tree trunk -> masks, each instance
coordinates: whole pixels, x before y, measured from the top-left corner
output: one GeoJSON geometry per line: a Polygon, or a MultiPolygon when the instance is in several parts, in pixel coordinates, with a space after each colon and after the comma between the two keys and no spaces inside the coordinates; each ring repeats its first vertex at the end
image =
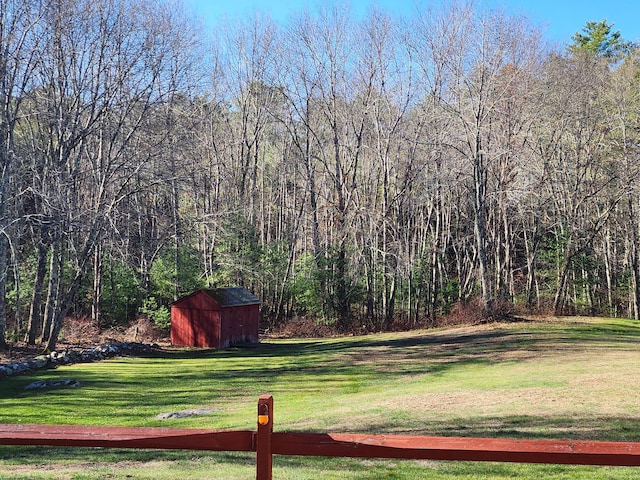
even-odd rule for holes
{"type": "Polygon", "coordinates": [[[64,259],[62,241],[57,232],[53,242],[53,247],[50,260],[49,277],[47,289],[47,297],[45,305],[44,319],[42,331],[41,343],[45,343],[49,341],[50,335],[55,314],[57,310],[59,302],[59,298],[61,287],[64,259]]]}
{"type": "Polygon", "coordinates": [[[88,236],[78,257],[78,263],[74,277],[71,282],[64,295],[60,296],[61,300],[58,305],[54,314],[50,328],[50,334],[47,342],[46,351],[52,351],[55,349],[64,320],[74,301],[86,270],[87,266],[93,257],[92,253],[96,251],[96,244],[99,239],[102,227],[103,218],[96,218],[94,223],[91,227],[88,236]]]}
{"type": "MultiPolygon", "coordinates": [[[[538,232],[538,221],[536,217],[534,224],[533,232],[529,233],[525,225],[523,229],[527,270],[527,275],[525,293],[526,303],[528,310],[534,307],[534,292],[536,292],[536,261],[538,248],[540,241],[540,236],[538,232]]],[[[537,294],[535,299],[538,300],[537,294]]]]}
{"type": "Polygon", "coordinates": [[[8,271],[8,247],[5,232],[0,232],[0,349],[6,348],[6,295],[8,271]]]}
{"type": "MultiPolygon", "coordinates": [[[[3,114],[0,118],[0,348],[6,348],[6,298],[8,275],[8,267],[9,247],[7,227],[8,210],[7,205],[9,179],[11,158],[10,148],[10,134],[9,127],[3,114]]],[[[4,67],[4,62],[0,62],[0,67],[4,67]]],[[[0,57],[0,61],[5,60],[0,57]]],[[[6,101],[3,97],[1,101],[6,101]]],[[[0,48],[4,48],[1,44],[0,48]]]]}
{"type": "Polygon", "coordinates": [[[442,204],[441,199],[440,186],[438,186],[435,209],[435,227],[432,233],[433,239],[431,246],[430,285],[430,292],[428,296],[430,300],[428,308],[431,325],[435,325],[437,320],[438,298],[440,291],[439,273],[440,253],[440,242],[441,232],[442,204]]]}
{"type": "Polygon", "coordinates": [[[570,256],[565,259],[565,260],[560,273],[558,284],[555,295],[554,300],[553,310],[555,315],[562,315],[564,312],[570,269],[572,261],[572,257],[570,256]]]}
{"type": "Polygon", "coordinates": [[[612,263],[613,259],[611,233],[609,229],[607,229],[604,241],[603,250],[604,258],[603,258],[605,269],[605,274],[607,289],[607,304],[608,314],[617,317],[618,315],[617,307],[614,303],[613,295],[614,285],[614,276],[612,263]]]}
{"type": "Polygon", "coordinates": [[[93,283],[92,306],[91,313],[92,321],[100,330],[101,326],[101,304],[103,280],[103,251],[102,247],[99,243],[95,248],[93,262],[93,283]]]}
{"type": "Polygon", "coordinates": [[[36,275],[34,281],[34,287],[29,316],[29,322],[28,329],[25,340],[29,345],[35,345],[37,337],[42,334],[43,322],[43,308],[42,304],[44,284],[46,276],[47,258],[48,247],[44,243],[40,242],[38,246],[38,257],[36,271],[36,275]]]}
{"type": "Polygon", "coordinates": [[[479,138],[477,141],[477,152],[475,156],[473,165],[474,195],[474,230],[481,287],[481,299],[483,307],[489,307],[491,298],[491,292],[488,267],[487,254],[486,215],[486,190],[487,174],[484,162],[484,155],[480,150],[481,146],[479,138]]]}
{"type": "Polygon", "coordinates": [[[638,232],[638,225],[634,205],[634,200],[630,191],[627,192],[628,211],[631,236],[630,249],[629,253],[632,272],[632,313],[635,320],[640,320],[640,265],[639,250],[640,236],[638,232]]]}

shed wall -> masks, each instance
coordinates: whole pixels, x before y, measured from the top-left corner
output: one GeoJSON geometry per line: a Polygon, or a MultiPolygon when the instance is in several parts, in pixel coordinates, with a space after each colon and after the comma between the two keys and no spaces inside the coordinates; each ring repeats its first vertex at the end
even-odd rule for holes
{"type": "Polygon", "coordinates": [[[171,344],[178,345],[208,348],[220,348],[220,312],[218,311],[189,308],[180,308],[172,305],[171,336],[171,344]]]}
{"type": "Polygon", "coordinates": [[[220,348],[225,348],[233,344],[244,343],[258,343],[259,339],[259,305],[249,305],[221,308],[220,337],[220,348]]]}

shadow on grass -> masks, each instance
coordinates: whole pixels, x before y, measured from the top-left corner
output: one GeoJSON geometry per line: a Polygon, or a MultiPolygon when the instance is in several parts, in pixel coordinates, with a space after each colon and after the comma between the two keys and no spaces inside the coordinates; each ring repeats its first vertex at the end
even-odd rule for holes
{"type": "MultiPolygon", "coordinates": [[[[529,331],[515,330],[498,326],[470,333],[441,333],[409,334],[401,338],[381,339],[377,336],[366,337],[349,337],[340,339],[264,342],[255,348],[220,351],[206,351],[191,350],[172,352],[160,352],[153,354],[156,358],[171,359],[252,360],[252,366],[242,372],[257,376],[273,376],[306,373],[319,376],[335,374],[362,373],[364,366],[373,369],[376,375],[414,375],[434,373],[441,373],[454,366],[482,363],[486,364],[534,359],[550,354],[583,352],[588,349],[625,350],[629,348],[638,349],[640,338],[640,326],[612,324],[602,324],[594,325],[577,323],[551,327],[533,328],[529,331]]],[[[237,372],[230,370],[226,372],[218,371],[214,374],[222,379],[233,381],[237,378],[237,372]]]]}
{"type": "Polygon", "coordinates": [[[441,374],[454,367],[469,365],[521,361],[560,353],[581,352],[585,350],[638,348],[640,325],[616,322],[592,324],[576,322],[550,325],[522,324],[516,327],[498,324],[472,330],[414,333],[386,338],[377,335],[336,339],[264,342],[253,348],[236,348],[227,350],[173,349],[159,350],[137,357],[114,359],[97,366],[86,363],[71,371],[66,367],[3,380],[0,392],[1,408],[6,411],[26,400],[65,401],[72,398],[83,406],[100,406],[124,412],[134,406],[158,413],[182,404],[197,405],[211,403],[212,395],[237,398],[255,395],[275,384],[284,389],[317,392],[319,382],[350,382],[355,388],[372,382],[383,383],[386,379],[406,375],[428,375],[441,374]],[[67,378],[77,374],[82,385],[79,390],[27,391],[24,387],[36,378],[67,378]],[[110,366],[117,374],[111,375],[110,366]]]}
{"type": "MultiPolygon", "coordinates": [[[[292,392],[299,396],[315,396],[334,387],[348,393],[365,391],[371,383],[381,384],[405,376],[442,374],[455,367],[518,361],[561,353],[633,348],[639,351],[640,325],[614,322],[593,325],[576,322],[556,325],[523,324],[517,327],[497,324],[473,330],[415,333],[390,337],[377,336],[297,341],[267,341],[255,347],[224,350],[169,349],[157,351],[136,358],[126,357],[95,364],[84,364],[5,379],[0,382],[0,419],[8,423],[77,423],[112,422],[123,425],[158,425],[154,418],[157,414],[203,405],[210,406],[215,410],[218,405],[254,404],[260,394],[271,391],[275,395],[292,392]],[[25,390],[25,386],[38,378],[74,378],[81,382],[82,388],[43,391],[25,390]]],[[[425,425],[420,434],[476,436],[512,435],[533,438],[553,432],[555,438],[578,438],[600,440],[640,440],[640,425],[637,419],[603,417],[588,419],[521,417],[464,419],[464,423],[435,423],[425,425]]],[[[371,433],[394,431],[395,425],[385,422],[371,426],[371,433]]],[[[218,429],[215,413],[202,422],[218,429]]]]}
{"type": "Polygon", "coordinates": [[[330,464],[322,458],[304,457],[274,457],[274,474],[279,473],[278,469],[305,472],[309,471],[323,473],[328,470],[330,474],[336,472],[338,476],[330,476],[321,478],[356,478],[360,480],[376,480],[383,478],[387,480],[416,479],[430,478],[435,479],[459,479],[463,480],[492,479],[531,479],[566,480],[570,479],[591,480],[628,480],[636,477],[636,469],[632,467],[610,467],[567,465],[505,463],[490,462],[397,460],[343,459],[332,459],[330,464]]]}
{"type": "Polygon", "coordinates": [[[288,340],[265,341],[250,348],[237,347],[224,350],[179,348],[161,349],[140,355],[140,359],[164,361],[191,360],[197,361],[236,360],[251,360],[255,366],[242,371],[259,371],[279,369],[283,371],[296,371],[322,363],[326,365],[350,365],[384,357],[396,360],[433,359],[449,359],[453,362],[465,363],[471,360],[505,361],[504,353],[509,353],[509,359],[520,359],[534,357],[551,350],[555,353],[562,350],[566,352],[581,351],[590,348],[623,349],[628,346],[637,347],[640,337],[640,325],[618,321],[594,324],[577,321],[549,325],[523,321],[519,323],[524,327],[515,329],[499,324],[469,333],[460,333],[456,331],[418,333],[408,332],[405,336],[381,339],[378,335],[323,339],[288,340]]]}
{"type": "MultiPolygon", "coordinates": [[[[497,417],[468,417],[444,422],[428,420],[421,424],[421,428],[408,431],[399,430],[392,422],[380,422],[369,425],[367,433],[378,434],[388,433],[400,435],[446,436],[492,438],[579,440],[625,442],[640,442],[640,418],[615,416],[545,416],[523,415],[508,415],[497,417]]],[[[335,433],[362,433],[354,431],[350,432],[332,432],[335,433]]]]}
{"type": "Polygon", "coordinates": [[[115,463],[120,462],[149,462],[154,461],[183,462],[194,461],[194,458],[214,457],[217,461],[231,463],[238,465],[255,465],[255,452],[222,452],[179,450],[129,449],[62,447],[36,446],[0,446],[0,461],[9,464],[22,465],[41,464],[44,457],[50,462],[63,464],[81,462],[115,463]]]}

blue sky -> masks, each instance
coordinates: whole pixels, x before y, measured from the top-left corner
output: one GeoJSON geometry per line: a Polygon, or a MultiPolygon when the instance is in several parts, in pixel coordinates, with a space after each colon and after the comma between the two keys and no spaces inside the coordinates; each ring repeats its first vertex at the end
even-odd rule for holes
{"type": "MultiPolygon", "coordinates": [[[[626,40],[640,41],[640,1],[635,0],[486,0],[476,2],[477,6],[495,8],[504,7],[508,12],[526,15],[534,24],[540,26],[546,34],[548,40],[561,44],[570,43],[572,35],[581,30],[587,21],[600,21],[605,19],[614,24],[614,30],[619,30],[626,40]]],[[[290,15],[308,9],[312,10],[323,3],[317,0],[185,0],[186,5],[205,21],[207,25],[213,26],[226,19],[231,20],[245,16],[256,10],[270,14],[277,21],[286,22],[290,15]]],[[[440,0],[350,0],[349,3],[356,14],[363,14],[374,4],[391,13],[406,16],[416,10],[416,6],[440,0]]]]}

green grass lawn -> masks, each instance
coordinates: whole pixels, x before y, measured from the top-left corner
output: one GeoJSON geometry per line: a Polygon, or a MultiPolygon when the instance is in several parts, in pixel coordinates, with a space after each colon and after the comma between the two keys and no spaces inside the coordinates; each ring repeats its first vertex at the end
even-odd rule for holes
{"type": "MultiPolygon", "coordinates": [[[[174,350],[89,364],[81,364],[0,380],[0,423],[30,423],[183,427],[223,429],[255,429],[257,398],[264,393],[273,394],[275,401],[275,431],[297,431],[384,433],[404,434],[640,441],[640,323],[622,320],[568,318],[555,321],[525,322],[346,338],[265,341],[257,348],[216,351],[174,350]],[[24,388],[37,379],[71,379],[81,381],[81,388],[38,391],[24,388]],[[158,421],[157,414],[203,407],[212,410],[211,415],[158,421]]],[[[0,447],[0,479],[175,479],[255,479],[255,455],[250,453],[109,450],[36,447],[0,447]]],[[[640,479],[640,469],[544,465],[287,457],[274,457],[274,479],[540,479],[640,479]]]]}

